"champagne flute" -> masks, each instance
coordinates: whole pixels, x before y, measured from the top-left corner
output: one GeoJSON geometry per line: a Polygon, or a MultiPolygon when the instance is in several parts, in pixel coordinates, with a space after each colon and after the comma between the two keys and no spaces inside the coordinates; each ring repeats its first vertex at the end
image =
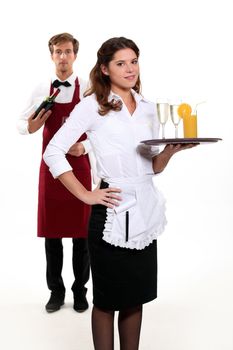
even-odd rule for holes
{"type": "Polygon", "coordinates": [[[181,119],[178,113],[178,111],[179,105],[177,104],[174,104],[170,105],[170,112],[172,123],[174,124],[175,128],[175,138],[178,138],[178,126],[181,119]]]}
{"type": "Polygon", "coordinates": [[[159,102],[156,104],[158,117],[160,123],[162,126],[162,137],[164,140],[165,136],[165,125],[168,119],[169,115],[169,103],[165,102],[159,102]]]}

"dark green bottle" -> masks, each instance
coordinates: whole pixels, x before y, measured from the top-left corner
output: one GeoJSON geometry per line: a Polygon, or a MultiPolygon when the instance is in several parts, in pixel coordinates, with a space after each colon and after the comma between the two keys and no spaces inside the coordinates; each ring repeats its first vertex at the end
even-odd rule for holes
{"type": "Polygon", "coordinates": [[[46,112],[53,106],[55,99],[60,92],[60,91],[59,87],[51,96],[47,97],[46,98],[40,105],[35,112],[35,114],[32,119],[35,119],[39,113],[42,109],[45,109],[45,113],[46,112]]]}

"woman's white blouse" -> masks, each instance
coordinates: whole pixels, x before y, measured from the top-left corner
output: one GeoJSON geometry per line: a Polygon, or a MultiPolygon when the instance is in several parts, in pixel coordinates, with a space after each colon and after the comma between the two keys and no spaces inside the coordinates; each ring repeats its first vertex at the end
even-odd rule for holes
{"type": "MultiPolygon", "coordinates": [[[[55,178],[65,172],[72,170],[66,159],[65,155],[71,146],[86,131],[97,161],[97,171],[98,177],[108,182],[110,186],[115,185],[124,189],[121,194],[124,198],[119,207],[112,209],[107,209],[108,217],[105,227],[104,239],[112,244],[124,247],[142,249],[149,244],[161,233],[166,222],[164,211],[164,200],[157,188],[151,188],[148,194],[147,190],[152,184],[152,175],[154,175],[152,165],[152,157],[158,153],[158,147],[150,148],[139,143],[143,140],[158,138],[159,134],[159,124],[154,103],[148,101],[132,90],[136,103],[136,108],[132,116],[122,101],[122,110],[117,112],[112,111],[104,116],[99,115],[98,110],[99,106],[94,95],[84,98],[74,109],[66,122],[51,140],[44,154],[44,159],[49,167],[52,174],[55,178]],[[139,206],[143,208],[143,203],[152,207],[149,212],[152,216],[152,220],[147,215],[134,212],[134,219],[130,221],[130,231],[135,232],[136,227],[141,227],[141,233],[137,230],[137,235],[133,234],[131,240],[130,234],[127,242],[122,231],[124,218],[120,219],[119,225],[116,224],[118,219],[128,211],[132,211],[132,207],[139,206]],[[144,216],[145,225],[140,225],[142,219],[140,214],[144,216]]],[[[120,99],[120,97],[112,93],[109,98],[120,99]]]]}

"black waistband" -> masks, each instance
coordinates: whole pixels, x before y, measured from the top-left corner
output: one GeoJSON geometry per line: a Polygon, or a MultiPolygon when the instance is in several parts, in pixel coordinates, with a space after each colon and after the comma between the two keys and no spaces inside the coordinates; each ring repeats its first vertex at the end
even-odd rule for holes
{"type": "Polygon", "coordinates": [[[104,189],[109,187],[109,184],[106,182],[102,180],[101,179],[100,188],[100,189],[104,189]]]}

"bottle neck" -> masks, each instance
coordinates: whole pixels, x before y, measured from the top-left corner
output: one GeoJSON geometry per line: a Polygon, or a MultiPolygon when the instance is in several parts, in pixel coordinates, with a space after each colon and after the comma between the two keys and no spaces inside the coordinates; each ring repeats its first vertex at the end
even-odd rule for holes
{"type": "Polygon", "coordinates": [[[57,96],[60,92],[61,90],[59,88],[49,97],[49,101],[52,102],[54,101],[57,96]]]}

